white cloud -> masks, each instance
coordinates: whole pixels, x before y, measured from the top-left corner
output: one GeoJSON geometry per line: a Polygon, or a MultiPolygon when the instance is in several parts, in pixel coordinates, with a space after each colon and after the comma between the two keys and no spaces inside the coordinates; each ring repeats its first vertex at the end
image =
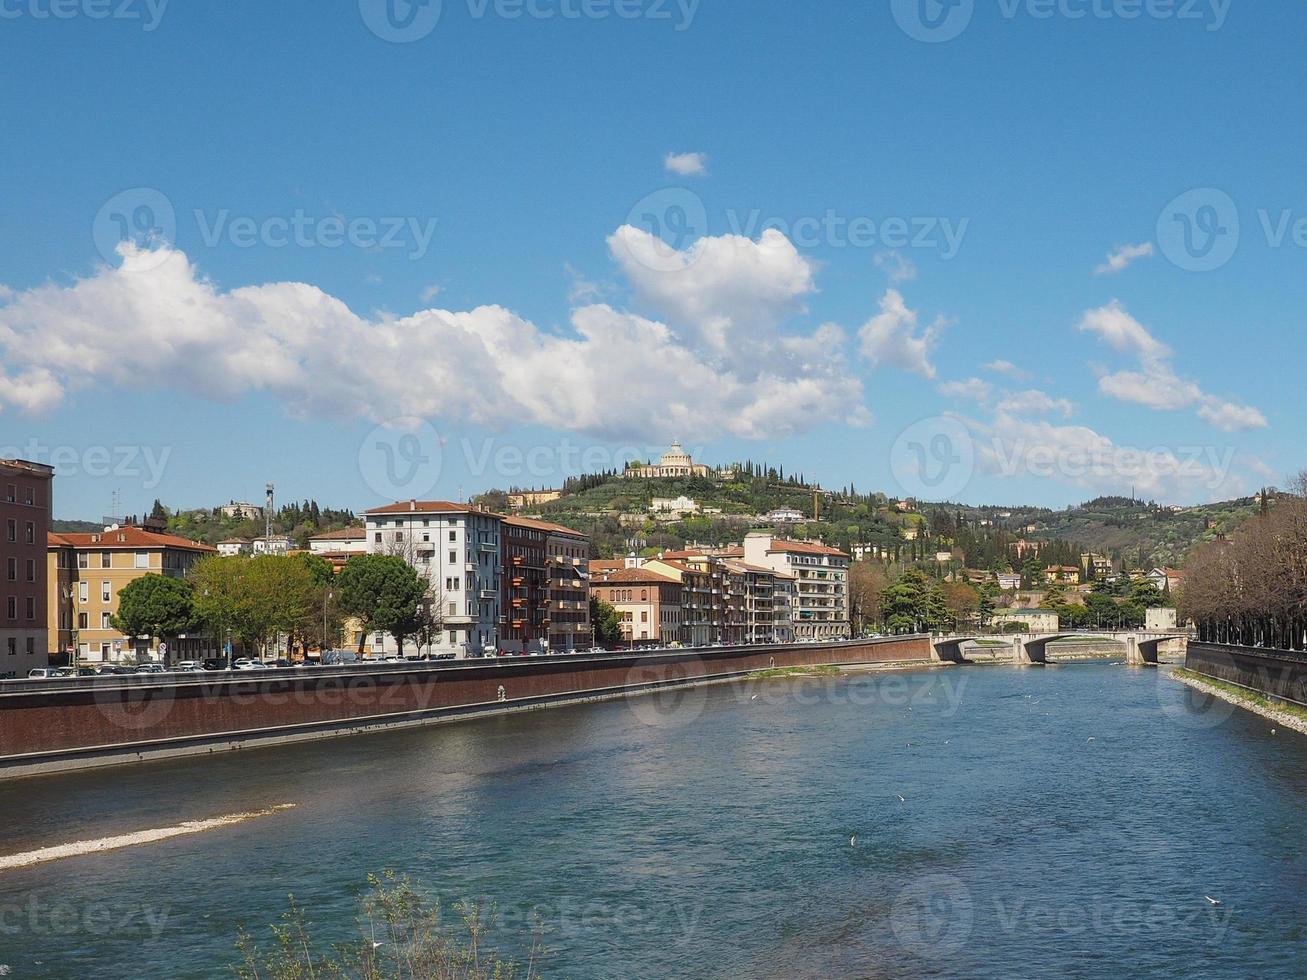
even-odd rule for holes
{"type": "Polygon", "coordinates": [[[679,176],[704,176],[707,172],[707,155],[701,152],[669,153],[664,157],[664,164],[667,171],[679,176]]]}
{"type": "Polygon", "coordinates": [[[1034,415],[1039,416],[1057,413],[1066,416],[1074,415],[1074,405],[1066,398],[1055,398],[1042,391],[1033,389],[1020,392],[1008,393],[1001,398],[996,407],[997,412],[1018,415],[1034,415]]]}
{"type": "Polygon", "coordinates": [[[564,272],[569,277],[568,299],[570,303],[576,305],[598,301],[604,292],[603,286],[587,278],[569,263],[564,266],[564,272]]]}
{"type": "Polygon", "coordinates": [[[432,284],[423,289],[420,295],[421,302],[430,303],[441,293],[442,287],[436,284],[432,284]]]}
{"type": "Polygon", "coordinates": [[[896,284],[916,279],[917,269],[914,263],[897,251],[879,252],[874,259],[876,266],[885,272],[891,283],[896,284]]]}
{"type": "Polygon", "coordinates": [[[786,318],[803,310],[803,297],[815,291],[813,267],[782,232],[768,228],[757,241],[736,234],[701,238],[683,251],[673,251],[661,239],[633,226],[622,226],[608,240],[610,251],[640,300],[665,317],[696,344],[735,359],[754,359],[775,337],[776,327],[786,318]]]}
{"type": "Polygon", "coordinates": [[[1095,275],[1104,275],[1120,273],[1139,259],[1153,256],[1155,251],[1153,243],[1146,242],[1136,245],[1127,245],[1119,248],[1108,255],[1105,262],[1095,269],[1095,275]]]}
{"type": "MultiPolygon", "coordinates": [[[[866,422],[861,383],[843,370],[843,333],[827,327],[806,338],[758,339],[760,359],[747,363],[688,341],[665,323],[597,304],[573,310],[570,332],[547,332],[499,305],[462,312],[429,309],[404,317],[357,315],[338,299],[307,283],[274,283],[223,290],[203,277],[184,254],[175,250],[141,251],[124,244],[121,267],[104,267],[69,285],[50,284],[11,294],[0,306],[0,408],[35,413],[50,411],[74,389],[96,386],[175,390],[215,399],[233,399],[251,392],[273,392],[295,416],[359,417],[380,422],[406,416],[500,428],[532,424],[608,437],[732,434],[744,438],[779,438],[834,421],[866,422]]],[[[720,303],[681,296],[686,307],[716,310],[720,303]]],[[[703,287],[732,295],[736,290],[720,276],[703,287]]]]}
{"type": "Polygon", "coordinates": [[[1251,406],[1237,404],[1204,392],[1198,383],[1178,376],[1171,363],[1173,352],[1167,345],[1159,341],[1116,300],[1104,307],[1086,312],[1079,326],[1079,330],[1095,334],[1119,351],[1136,356],[1139,362],[1138,369],[1103,373],[1099,379],[1099,390],[1117,400],[1158,410],[1177,410],[1196,407],[1199,418],[1223,431],[1232,432],[1266,427],[1269,423],[1262,412],[1251,406]]]}
{"type": "Polygon", "coordinates": [[[1214,427],[1226,432],[1235,432],[1268,427],[1269,423],[1264,414],[1253,406],[1244,406],[1225,401],[1213,396],[1207,396],[1198,410],[1198,415],[1214,427]]]}
{"type": "Polygon", "coordinates": [[[962,381],[943,382],[936,387],[939,393],[948,398],[964,399],[982,404],[987,403],[993,393],[993,385],[982,379],[973,377],[962,381]]]}
{"type": "Polygon", "coordinates": [[[1024,381],[1030,379],[1030,374],[1009,361],[1001,359],[997,359],[982,366],[983,370],[993,373],[1007,376],[1020,381],[1024,381]]]}
{"type": "Polygon", "coordinates": [[[919,318],[917,312],[908,308],[901,294],[897,290],[889,289],[880,302],[881,312],[869,320],[859,331],[861,351],[873,366],[894,366],[932,380],[936,377],[936,369],[929,359],[937,344],[943,321],[938,319],[918,332],[919,318]]]}
{"type": "Polygon", "coordinates": [[[989,423],[964,419],[973,434],[977,464],[982,471],[1004,478],[1030,478],[1055,481],[1097,494],[1134,492],[1140,495],[1187,503],[1225,499],[1242,494],[1247,489],[1245,477],[1235,472],[1236,454],[1231,450],[1222,451],[1135,447],[1118,443],[1087,426],[1060,425],[1041,419],[1027,419],[1000,409],[989,423]]]}

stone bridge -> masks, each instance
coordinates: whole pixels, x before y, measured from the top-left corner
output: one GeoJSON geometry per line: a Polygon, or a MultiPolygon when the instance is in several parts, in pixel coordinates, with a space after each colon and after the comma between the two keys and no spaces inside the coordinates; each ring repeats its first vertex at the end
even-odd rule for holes
{"type": "Polygon", "coordinates": [[[967,663],[962,651],[964,645],[984,640],[1011,643],[1011,663],[1022,666],[1048,663],[1047,645],[1056,641],[1081,640],[1104,637],[1126,646],[1126,664],[1134,666],[1156,665],[1159,661],[1159,648],[1162,643],[1173,640],[1188,640],[1188,634],[1176,631],[1166,632],[1131,631],[1092,631],[1040,634],[1016,634],[997,636],[967,635],[932,637],[932,653],[937,662],[967,663]]]}

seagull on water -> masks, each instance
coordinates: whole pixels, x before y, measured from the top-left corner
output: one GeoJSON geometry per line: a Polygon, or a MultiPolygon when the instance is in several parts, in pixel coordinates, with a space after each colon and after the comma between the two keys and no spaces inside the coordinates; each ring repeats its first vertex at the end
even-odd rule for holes
{"type": "Polygon", "coordinates": [[[857,841],[856,834],[850,837],[850,847],[856,847],[856,839],[857,841]]]}
{"type": "Polygon", "coordinates": [[[898,800],[902,803],[906,803],[906,801],[905,797],[900,794],[896,794],[898,800]]]}
{"type": "Polygon", "coordinates": [[[1205,895],[1205,899],[1213,906],[1221,906],[1222,902],[1209,896],[1205,895]]]}

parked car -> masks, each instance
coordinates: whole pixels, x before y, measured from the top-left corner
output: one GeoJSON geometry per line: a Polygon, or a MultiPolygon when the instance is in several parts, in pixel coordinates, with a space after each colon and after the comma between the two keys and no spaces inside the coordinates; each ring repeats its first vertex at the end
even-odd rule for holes
{"type": "Polygon", "coordinates": [[[36,668],[30,670],[27,676],[30,679],[52,679],[65,676],[62,670],[58,668],[36,668]]]}
{"type": "Polygon", "coordinates": [[[162,664],[154,663],[140,664],[136,669],[136,673],[147,673],[151,674],[160,673],[165,673],[166,671],[162,664]]]}
{"type": "Polygon", "coordinates": [[[204,669],[200,662],[192,660],[187,660],[177,663],[174,669],[179,672],[194,672],[204,669]]]}
{"type": "Polygon", "coordinates": [[[233,669],[245,671],[262,670],[267,669],[266,665],[259,661],[253,660],[249,658],[239,658],[234,662],[233,669]]]}
{"type": "Polygon", "coordinates": [[[345,664],[350,664],[358,662],[359,658],[356,652],[345,650],[331,650],[325,652],[321,658],[321,665],[326,666],[345,664]]]}

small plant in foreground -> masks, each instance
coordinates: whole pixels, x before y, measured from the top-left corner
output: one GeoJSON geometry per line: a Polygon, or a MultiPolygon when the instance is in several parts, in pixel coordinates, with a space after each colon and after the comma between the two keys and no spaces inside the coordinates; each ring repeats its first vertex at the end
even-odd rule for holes
{"type": "Polygon", "coordinates": [[[459,921],[452,927],[441,922],[441,905],[414,888],[408,878],[389,872],[368,877],[372,891],[361,900],[361,939],[320,950],[315,945],[304,910],[291,895],[289,908],[272,928],[275,944],[265,953],[243,927],[236,942],[243,962],[234,969],[240,980],[503,980],[539,980],[538,961],[543,952],[538,929],[532,938],[528,962],[522,966],[485,947],[494,922],[494,911],[466,901],[454,906],[459,921]]]}

